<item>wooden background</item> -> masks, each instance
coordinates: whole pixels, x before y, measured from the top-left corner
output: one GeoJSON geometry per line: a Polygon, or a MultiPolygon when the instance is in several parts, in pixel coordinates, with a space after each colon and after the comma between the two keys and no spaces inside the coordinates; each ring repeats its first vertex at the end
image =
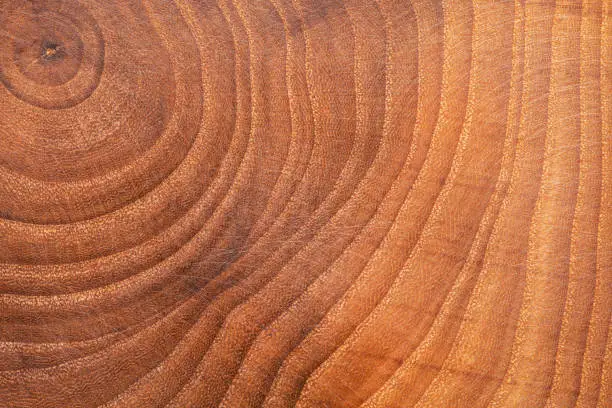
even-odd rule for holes
{"type": "Polygon", "coordinates": [[[608,0],[502,0],[0,0],[0,407],[268,407],[612,407],[612,107],[612,3],[608,0]]]}

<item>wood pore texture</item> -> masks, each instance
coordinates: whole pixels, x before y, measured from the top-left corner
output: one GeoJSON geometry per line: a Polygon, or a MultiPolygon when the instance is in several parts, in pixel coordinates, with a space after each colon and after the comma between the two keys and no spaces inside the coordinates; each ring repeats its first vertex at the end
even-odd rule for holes
{"type": "Polygon", "coordinates": [[[420,407],[612,407],[612,1],[502,0],[0,0],[0,408],[65,408],[420,407]]]}

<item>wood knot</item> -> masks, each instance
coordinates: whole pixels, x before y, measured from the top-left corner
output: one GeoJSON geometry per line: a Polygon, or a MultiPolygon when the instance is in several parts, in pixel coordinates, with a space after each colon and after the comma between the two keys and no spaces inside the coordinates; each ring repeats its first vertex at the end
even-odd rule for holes
{"type": "Polygon", "coordinates": [[[42,55],[41,55],[43,59],[48,61],[60,59],[63,55],[62,49],[61,45],[54,42],[50,42],[44,41],[42,45],[42,55]]]}

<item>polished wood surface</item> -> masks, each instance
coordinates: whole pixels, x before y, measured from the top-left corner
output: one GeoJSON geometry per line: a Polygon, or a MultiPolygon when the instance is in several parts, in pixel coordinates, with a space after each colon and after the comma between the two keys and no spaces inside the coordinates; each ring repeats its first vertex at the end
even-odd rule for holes
{"type": "Polygon", "coordinates": [[[276,407],[612,407],[612,3],[608,0],[473,0],[0,0],[0,407],[276,407]]]}

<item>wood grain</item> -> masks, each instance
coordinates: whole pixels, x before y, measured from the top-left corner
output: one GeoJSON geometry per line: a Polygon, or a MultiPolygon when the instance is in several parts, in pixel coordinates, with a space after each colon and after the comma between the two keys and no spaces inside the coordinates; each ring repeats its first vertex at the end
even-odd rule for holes
{"type": "Polygon", "coordinates": [[[364,407],[612,407],[612,3],[608,0],[503,0],[0,0],[0,407],[364,407]]]}

